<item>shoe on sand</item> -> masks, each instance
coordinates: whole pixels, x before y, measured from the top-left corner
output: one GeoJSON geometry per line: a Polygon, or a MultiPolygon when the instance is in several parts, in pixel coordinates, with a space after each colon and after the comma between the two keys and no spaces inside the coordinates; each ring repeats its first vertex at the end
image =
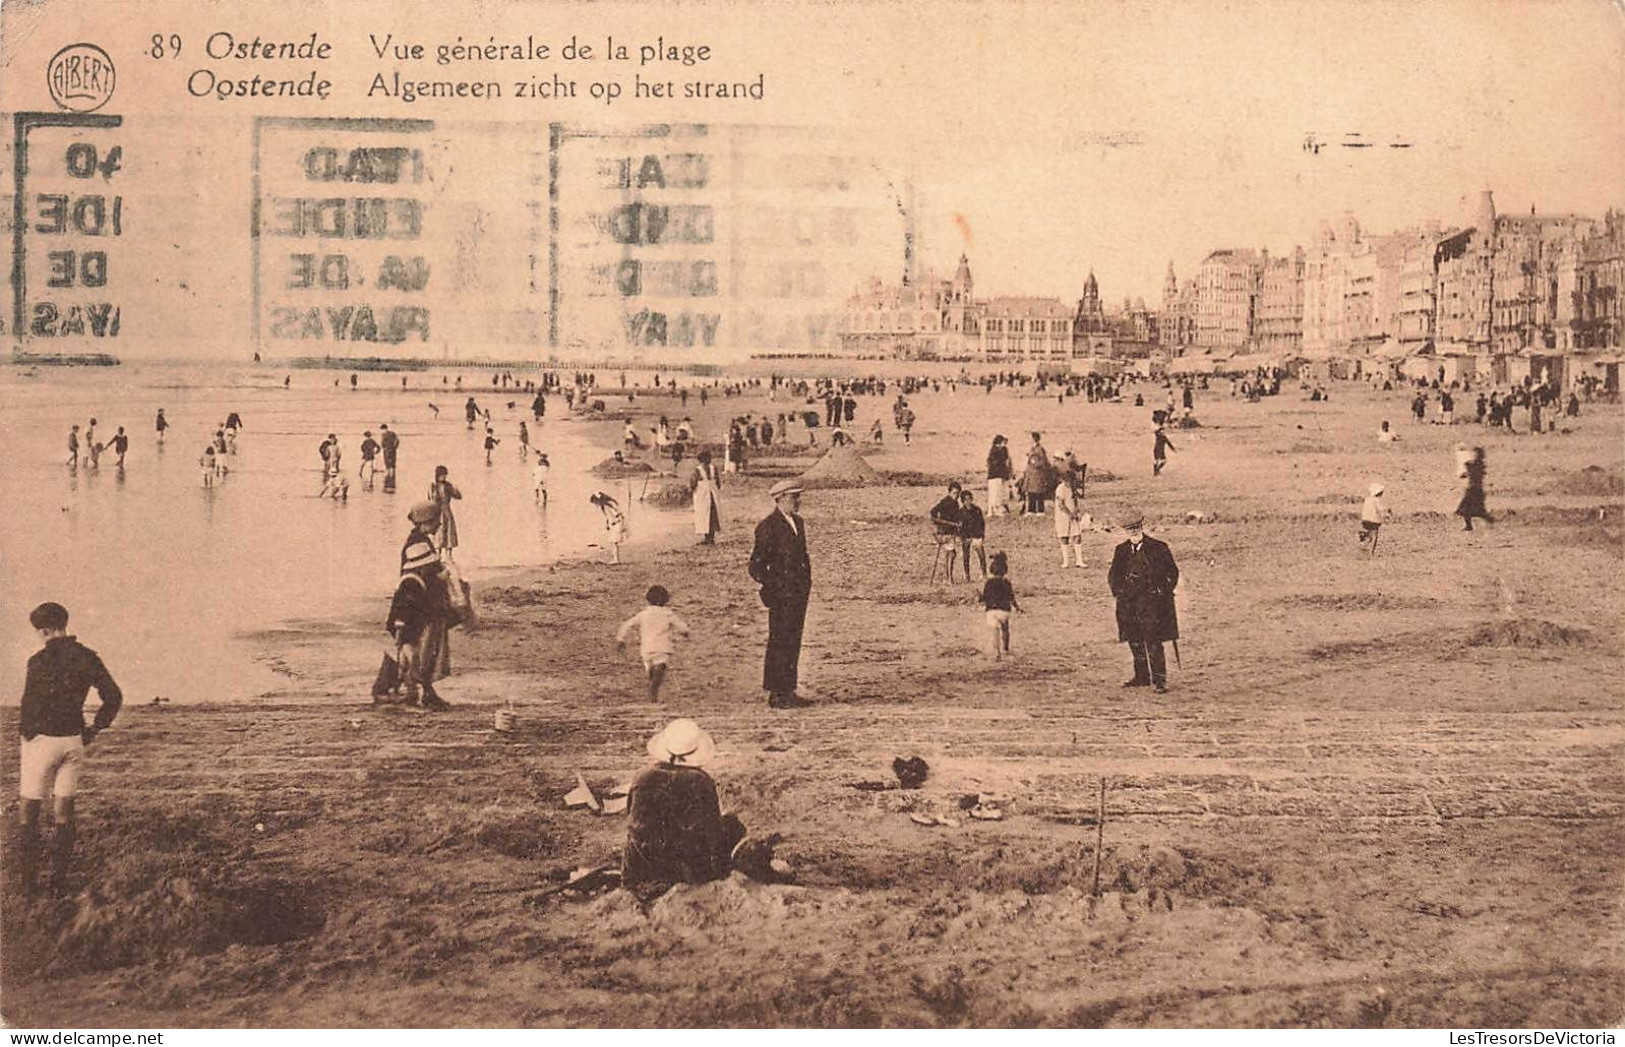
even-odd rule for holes
{"type": "Polygon", "coordinates": [[[1143,687],[1150,686],[1150,681],[1139,677],[1136,677],[1123,682],[1122,687],[1126,688],[1143,687]]]}

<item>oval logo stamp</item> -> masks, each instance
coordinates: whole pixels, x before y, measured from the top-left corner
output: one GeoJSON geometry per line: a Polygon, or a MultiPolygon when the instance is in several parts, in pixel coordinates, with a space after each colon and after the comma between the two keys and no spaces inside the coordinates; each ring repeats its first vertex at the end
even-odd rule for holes
{"type": "Polygon", "coordinates": [[[65,46],[53,56],[47,67],[47,80],[51,97],[59,107],[72,112],[87,113],[97,110],[111,98],[116,82],[116,74],[112,60],[106,52],[97,45],[81,42],[65,46]]]}

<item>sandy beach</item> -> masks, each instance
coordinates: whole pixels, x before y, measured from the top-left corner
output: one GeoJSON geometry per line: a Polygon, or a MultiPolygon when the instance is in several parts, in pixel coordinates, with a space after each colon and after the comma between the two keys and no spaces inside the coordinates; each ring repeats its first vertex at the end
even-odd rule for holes
{"type": "MultiPolygon", "coordinates": [[[[1332,382],[1330,402],[1313,403],[1290,381],[1281,396],[1247,404],[1218,383],[1195,399],[1200,428],[1176,430],[1170,468],[1152,479],[1149,408],[964,389],[911,396],[919,422],[908,445],[892,430],[888,396],[861,398],[858,431],[881,414],[887,438],[866,460],[891,480],[879,487],[808,491],[804,501],[815,582],[802,667],[806,710],[770,710],[759,688],[766,617],[744,568],[769,485],[816,462],[806,451],[762,455],[724,485],[719,544],[696,547],[689,532],[629,551],[626,566],[573,558],[480,580],[480,629],[454,635],[448,714],[371,705],[387,591],[366,615],[288,624],[253,638],[286,687],[261,702],[149,706],[138,694],[92,748],[80,798],[79,874],[68,897],[25,899],[5,881],[4,1019],[20,1026],[1607,1026],[1625,1019],[1625,790],[1620,625],[1625,607],[1625,413],[1598,403],[1543,437],[1411,422],[1405,393],[1332,382]],[[990,518],[987,547],[1008,552],[1018,599],[1010,661],[991,660],[975,583],[932,581],[928,510],[949,478],[967,480],[985,504],[983,457],[995,432],[1024,453],[1030,428],[1090,465],[1085,507],[1102,524],[1135,505],[1180,563],[1181,656],[1166,695],[1119,688],[1131,665],[1116,636],[1106,571],[1118,533],[1088,534],[1085,569],[1061,569],[1050,519],[990,518]],[[756,833],[780,832],[794,882],[683,885],[645,906],[627,892],[533,892],[618,856],[626,820],[562,806],[579,773],[596,788],[627,782],[642,764],[644,740],[674,716],[693,716],[716,738],[722,800],[756,833]],[[690,625],[659,705],[647,701],[635,652],[617,656],[613,632],[658,582],[690,625]],[[1493,526],[1460,532],[1451,449],[1458,439],[1486,446],[1493,526]],[[1379,479],[1395,514],[1373,559],[1355,541],[1361,495],[1379,479]],[[880,789],[895,757],[922,756],[931,772],[919,790],[880,789]],[[1006,796],[1002,822],[961,817],[962,796],[1006,796]],[[492,713],[511,701],[519,725],[499,734],[492,713]],[[1383,418],[1402,432],[1396,445],[1374,440],[1383,418]],[[957,824],[921,826],[909,814],[938,814],[957,824]]],[[[685,408],[642,397],[638,416],[692,414],[701,435],[721,433],[729,416],[791,409],[760,391],[685,408]]],[[[0,746],[0,784],[15,822],[16,745],[0,746]]],[[[619,426],[592,427],[607,454],[619,426]]]]}

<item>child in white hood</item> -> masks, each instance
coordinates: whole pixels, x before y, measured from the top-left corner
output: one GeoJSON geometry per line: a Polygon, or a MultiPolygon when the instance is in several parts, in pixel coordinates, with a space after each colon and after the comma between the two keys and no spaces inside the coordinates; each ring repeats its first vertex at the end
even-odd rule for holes
{"type": "Polygon", "coordinates": [[[1368,493],[1362,506],[1359,539],[1360,543],[1374,551],[1380,527],[1387,519],[1389,511],[1383,499],[1385,487],[1381,482],[1372,482],[1368,488],[1368,493]]]}
{"type": "Polygon", "coordinates": [[[1453,455],[1455,466],[1455,475],[1458,480],[1466,480],[1468,473],[1467,464],[1472,461],[1474,456],[1473,451],[1464,443],[1458,442],[1454,448],[1453,455]]]}

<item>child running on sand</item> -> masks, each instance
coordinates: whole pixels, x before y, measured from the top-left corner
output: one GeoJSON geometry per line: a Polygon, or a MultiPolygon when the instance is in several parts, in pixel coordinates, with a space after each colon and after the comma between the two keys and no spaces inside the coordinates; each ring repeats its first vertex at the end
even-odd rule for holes
{"type": "Polygon", "coordinates": [[[1010,640],[1009,623],[1012,611],[1021,611],[1007,576],[1008,568],[1007,555],[1001,551],[992,556],[989,567],[992,576],[986,580],[981,598],[985,611],[986,621],[992,633],[994,660],[1000,660],[1010,652],[1010,640]]]}
{"type": "Polygon", "coordinates": [[[611,555],[610,564],[620,564],[619,546],[627,539],[628,533],[625,517],[615,499],[604,492],[598,492],[588,500],[603,512],[606,531],[606,540],[609,544],[611,555]]]}
{"type": "Polygon", "coordinates": [[[1463,492],[1454,514],[1461,516],[1464,522],[1463,531],[1473,532],[1473,519],[1483,519],[1487,524],[1496,522],[1486,508],[1485,480],[1487,469],[1485,450],[1481,447],[1476,447],[1471,450],[1469,459],[1458,467],[1464,482],[1463,492]]]}
{"type": "Polygon", "coordinates": [[[673,650],[673,632],[688,637],[689,626],[668,607],[669,593],[663,586],[653,585],[647,591],[645,608],[621,624],[617,634],[618,649],[624,651],[628,636],[634,628],[639,629],[641,658],[648,676],[649,696],[651,701],[657,701],[673,650]]]}
{"type": "Polygon", "coordinates": [[[1159,476],[1166,465],[1168,451],[1178,450],[1167,437],[1163,424],[1157,424],[1154,433],[1153,460],[1153,477],[1159,476]]]}
{"type": "Polygon", "coordinates": [[[492,463],[492,453],[496,447],[501,441],[494,436],[494,431],[491,427],[487,426],[484,439],[485,462],[489,467],[492,463]]]}

